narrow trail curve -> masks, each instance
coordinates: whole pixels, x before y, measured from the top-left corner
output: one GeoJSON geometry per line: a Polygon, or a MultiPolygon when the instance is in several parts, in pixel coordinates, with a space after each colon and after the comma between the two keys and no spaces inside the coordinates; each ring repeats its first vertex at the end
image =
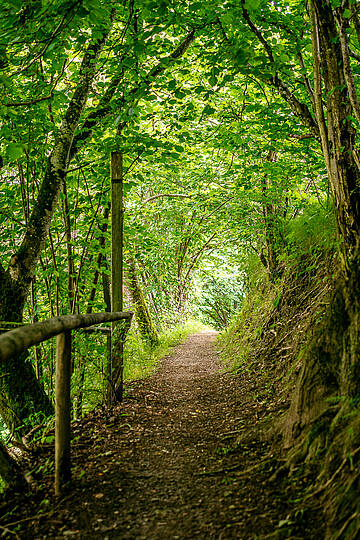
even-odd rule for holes
{"type": "Polygon", "coordinates": [[[288,495],[275,486],[265,484],[273,471],[260,466],[254,474],[242,475],[243,470],[256,466],[269,452],[268,444],[257,440],[241,444],[237,442],[240,433],[252,426],[266,413],[264,406],[252,397],[254,386],[252,382],[235,375],[221,373],[214,346],[215,333],[203,332],[190,337],[184,344],[175,347],[171,355],[163,360],[160,369],[151,378],[133,384],[123,404],[105,415],[103,411],[78,423],[75,427],[74,461],[77,465],[76,478],[82,472],[72,492],[50,516],[28,525],[23,538],[140,539],[183,539],[270,538],[281,520],[286,520],[288,495]]]}

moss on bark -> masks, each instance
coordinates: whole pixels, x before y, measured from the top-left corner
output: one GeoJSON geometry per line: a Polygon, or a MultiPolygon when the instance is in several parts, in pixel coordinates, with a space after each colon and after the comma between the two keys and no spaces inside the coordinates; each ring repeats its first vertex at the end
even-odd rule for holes
{"type": "Polygon", "coordinates": [[[4,483],[6,487],[18,489],[19,488],[24,489],[28,488],[24,477],[19,467],[15,461],[8,453],[4,445],[0,441],[0,476],[4,483]]]}
{"type": "Polygon", "coordinates": [[[288,464],[290,468],[303,461],[310,466],[318,468],[319,482],[316,490],[320,495],[328,519],[326,538],[346,538],[355,539],[360,529],[360,517],[358,510],[360,503],[359,489],[360,481],[359,465],[360,461],[360,381],[359,373],[360,361],[360,345],[359,306],[360,296],[359,265],[355,259],[345,278],[340,274],[336,282],[336,286],[329,305],[322,319],[312,332],[302,356],[302,366],[289,412],[283,425],[286,445],[290,450],[288,457],[288,464]]]}
{"type": "Polygon", "coordinates": [[[150,313],[143,293],[138,281],[137,276],[135,262],[132,258],[128,262],[127,274],[129,290],[133,302],[136,320],[139,328],[140,333],[143,339],[150,344],[151,347],[155,347],[159,342],[158,334],[152,321],[150,313]]]}
{"type": "MultiPolygon", "coordinates": [[[[54,413],[53,406],[36,376],[35,372],[26,352],[4,363],[0,363],[0,414],[9,429],[18,438],[23,435],[41,419],[54,413]]],[[[16,288],[9,278],[2,280],[0,291],[0,320],[11,322],[21,322],[26,293],[22,294],[16,288]]]]}

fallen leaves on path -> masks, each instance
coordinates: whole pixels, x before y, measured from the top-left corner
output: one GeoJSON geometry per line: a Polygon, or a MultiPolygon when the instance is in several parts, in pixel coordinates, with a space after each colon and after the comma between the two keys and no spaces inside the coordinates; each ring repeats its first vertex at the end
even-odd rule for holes
{"type": "MultiPolygon", "coordinates": [[[[301,538],[309,538],[305,516],[302,523],[295,524],[288,516],[298,488],[281,479],[275,482],[270,479],[280,462],[260,429],[254,429],[270,412],[278,414],[282,407],[266,400],[258,401],[252,397],[259,382],[254,374],[222,374],[214,346],[215,333],[201,333],[189,338],[186,343],[176,347],[172,355],[164,359],[158,372],[152,378],[129,385],[124,403],[111,410],[100,410],[72,426],[76,440],[72,451],[74,483],[64,501],[56,501],[52,494],[52,479],[50,474],[42,478],[43,486],[29,498],[14,497],[12,515],[27,518],[19,527],[22,537],[27,539],[68,537],[86,539],[154,539],[301,538]]],[[[15,520],[8,514],[1,521],[3,531],[15,520]]],[[[12,504],[8,502],[4,507],[8,513],[12,504]]]]}

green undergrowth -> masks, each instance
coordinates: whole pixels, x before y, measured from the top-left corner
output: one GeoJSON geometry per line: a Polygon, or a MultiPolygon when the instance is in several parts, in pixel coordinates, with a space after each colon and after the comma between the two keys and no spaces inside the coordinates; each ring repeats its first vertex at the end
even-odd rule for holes
{"type": "MultiPolygon", "coordinates": [[[[247,295],[239,311],[234,317],[229,327],[219,335],[218,342],[223,361],[227,367],[239,373],[250,372],[254,383],[249,389],[249,398],[262,405],[266,413],[253,430],[257,437],[271,441],[284,464],[281,469],[292,482],[297,471],[311,493],[322,492],[326,501],[326,490],[332,481],[332,475],[341,473],[347,462],[344,456],[328,448],[333,435],[329,430],[329,422],[325,423],[324,415],[320,418],[321,422],[311,424],[312,420],[308,407],[313,406],[316,414],[319,398],[318,389],[327,384],[322,377],[323,372],[315,371],[317,355],[312,363],[309,345],[316,329],[322,328],[328,317],[328,306],[333,304],[336,271],[339,265],[333,223],[322,208],[313,218],[310,212],[299,217],[289,230],[287,236],[286,251],[282,255],[282,275],[277,281],[271,282],[259,263],[253,257],[249,266],[247,295]],[[321,463],[325,461],[325,455],[333,456],[336,463],[328,473],[323,471],[323,484],[317,478],[322,470],[321,463]],[[307,406],[310,391],[314,400],[307,406]],[[305,389],[300,400],[300,388],[305,389]],[[308,421],[308,436],[305,429],[308,421]]],[[[314,510],[309,495],[302,501],[300,496],[297,507],[314,510]]],[[[349,494],[358,480],[358,476],[352,475],[343,491],[349,494]]],[[[349,443],[349,468],[353,466],[351,460],[357,449],[353,450],[349,443]]],[[[358,427],[355,423],[347,428],[355,437],[358,427]]],[[[345,432],[337,425],[341,441],[345,440],[345,432]]],[[[331,404],[323,406],[326,415],[331,413],[331,404]]],[[[331,503],[326,503],[323,508],[329,516],[331,503]]],[[[350,517],[355,522],[355,506],[350,517]]],[[[341,505],[347,498],[341,494],[341,505]]],[[[331,501],[336,496],[329,490],[331,501]]],[[[336,507],[340,509],[340,503],[336,502],[336,507]]],[[[293,515],[296,522],[296,508],[293,515]]]]}
{"type": "Polygon", "coordinates": [[[271,282],[258,257],[252,253],[244,262],[244,271],[247,278],[247,294],[239,310],[235,315],[227,329],[220,334],[218,341],[224,364],[231,369],[250,368],[253,363],[257,369],[260,363],[268,368],[277,367],[278,373],[287,374],[296,368],[296,364],[301,352],[301,346],[309,329],[321,319],[326,305],[329,291],[332,287],[332,275],[336,260],[336,246],[334,220],[330,209],[318,206],[311,206],[287,226],[285,247],[283,252],[279,257],[283,269],[281,278],[271,282]]]}
{"type": "Polygon", "coordinates": [[[261,268],[258,272],[258,281],[253,284],[239,311],[234,317],[228,327],[219,335],[218,342],[221,353],[222,359],[227,367],[235,370],[250,363],[255,351],[258,347],[261,341],[262,332],[267,320],[269,319],[279,296],[281,288],[281,284],[270,284],[264,271],[261,268]]]}
{"type": "Polygon", "coordinates": [[[302,350],[310,331],[323,317],[332,287],[332,280],[329,270],[332,266],[334,254],[329,252],[304,255],[287,266],[282,277],[275,283],[271,283],[264,272],[259,283],[252,286],[241,308],[230,325],[217,339],[222,359],[227,369],[238,371],[253,371],[262,381],[264,399],[276,393],[287,399],[292,393],[297,374],[302,365],[302,350]]]}
{"type": "Polygon", "coordinates": [[[183,324],[179,325],[160,334],[159,339],[159,343],[156,347],[152,348],[142,340],[137,333],[130,333],[127,338],[124,353],[124,380],[134,380],[144,378],[149,376],[155,372],[161,359],[175,346],[183,342],[189,335],[206,329],[206,325],[194,320],[189,320],[183,324]]]}

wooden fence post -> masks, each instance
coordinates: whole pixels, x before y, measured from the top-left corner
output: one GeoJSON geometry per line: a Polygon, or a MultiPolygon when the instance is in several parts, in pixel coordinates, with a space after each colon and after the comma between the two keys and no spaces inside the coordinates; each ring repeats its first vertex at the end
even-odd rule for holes
{"type": "MultiPolygon", "coordinates": [[[[123,308],[123,157],[121,152],[111,152],[111,212],[112,216],[111,220],[112,242],[112,311],[117,311],[121,312],[123,308]]],[[[121,401],[123,394],[123,341],[113,340],[112,344],[113,346],[111,362],[111,384],[115,394],[111,398],[121,401]]],[[[113,331],[118,323],[114,322],[112,326],[113,331]]]]}
{"type": "Polygon", "coordinates": [[[64,485],[71,480],[70,446],[71,436],[71,409],[70,392],[71,370],[71,331],[69,330],[57,336],[56,343],[56,364],[55,387],[55,492],[56,496],[60,495],[64,485]]]}

